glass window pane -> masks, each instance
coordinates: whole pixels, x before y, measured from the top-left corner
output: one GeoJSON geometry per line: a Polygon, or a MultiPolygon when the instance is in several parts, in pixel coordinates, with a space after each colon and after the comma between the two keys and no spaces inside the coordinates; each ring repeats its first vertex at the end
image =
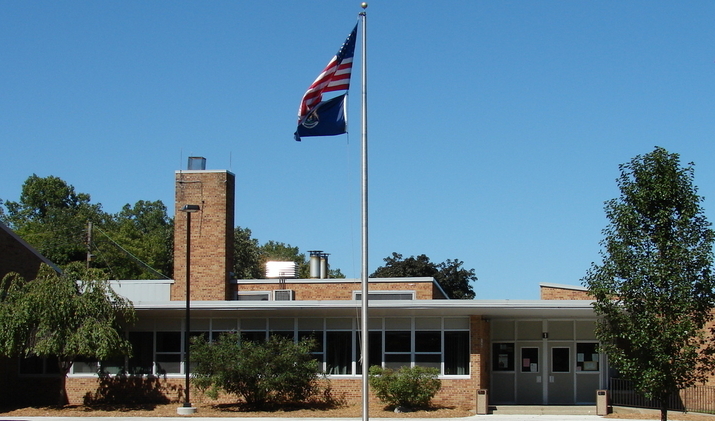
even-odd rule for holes
{"type": "Polygon", "coordinates": [[[190,333],[190,339],[193,340],[193,338],[199,337],[203,337],[207,342],[209,339],[209,332],[205,331],[207,332],[193,331],[193,329],[190,333]]]}
{"type": "Polygon", "coordinates": [[[269,335],[270,336],[276,336],[291,340],[295,339],[294,338],[294,332],[292,331],[271,331],[269,335]]]}
{"type": "Polygon", "coordinates": [[[384,358],[385,358],[385,367],[387,368],[398,369],[405,366],[410,368],[411,362],[410,354],[386,354],[384,358]]]}
{"type": "MultiPolygon", "coordinates": [[[[78,358],[73,361],[72,369],[73,373],[77,374],[84,373],[98,373],[99,369],[99,363],[98,361],[85,358],[78,358]]],[[[115,372],[111,374],[116,374],[115,372]]]]}
{"type": "Polygon", "coordinates": [[[433,367],[439,369],[441,368],[441,354],[416,354],[415,357],[415,365],[426,367],[433,367]]]}
{"type": "Polygon", "coordinates": [[[576,348],[577,353],[576,360],[576,371],[599,371],[599,358],[598,347],[596,343],[577,343],[576,348]]]}
{"type": "Polygon", "coordinates": [[[552,372],[570,372],[570,348],[552,348],[552,372]]]}
{"type": "Polygon", "coordinates": [[[333,331],[326,334],[326,370],[328,374],[351,374],[352,358],[352,332],[333,331]]]}
{"type": "Polygon", "coordinates": [[[175,374],[181,372],[181,354],[157,354],[157,375],[175,374]]]}
{"type": "Polygon", "coordinates": [[[450,332],[448,331],[444,333],[444,375],[465,375],[469,374],[470,347],[469,332],[450,332]]]}
{"type": "Polygon", "coordinates": [[[266,332],[260,331],[262,332],[241,332],[241,341],[262,342],[266,340],[266,332]]]}
{"type": "Polygon", "coordinates": [[[385,333],[385,352],[411,352],[411,332],[407,331],[389,331],[385,333]]]}
{"type": "Polygon", "coordinates": [[[101,371],[105,374],[116,375],[121,373],[126,374],[125,363],[125,359],[122,357],[117,357],[110,360],[102,361],[101,364],[101,371]]]}
{"type": "MultiPolygon", "coordinates": [[[[382,366],[382,332],[369,332],[368,346],[369,350],[368,362],[369,366],[382,366]]],[[[361,343],[359,338],[356,342],[356,348],[357,362],[356,366],[357,374],[362,374],[361,351],[361,343]]],[[[357,335],[360,335],[360,330],[357,335]]]]}
{"type": "Polygon", "coordinates": [[[515,358],[514,349],[514,343],[494,343],[492,347],[492,371],[514,371],[514,362],[515,358]]]}
{"type": "Polygon", "coordinates": [[[181,352],[182,344],[181,336],[181,332],[156,332],[157,352],[181,352]]]}
{"type": "Polygon", "coordinates": [[[539,349],[537,348],[527,347],[529,348],[521,348],[521,372],[539,372],[539,368],[538,364],[539,358],[539,349]]]}
{"type": "Polygon", "coordinates": [[[441,333],[438,331],[416,331],[415,334],[415,352],[442,352],[441,341],[441,333]]]}
{"type": "Polygon", "coordinates": [[[153,357],[153,332],[129,332],[128,339],[132,346],[132,356],[129,360],[129,365],[128,370],[129,374],[143,375],[152,373],[153,357]]]}

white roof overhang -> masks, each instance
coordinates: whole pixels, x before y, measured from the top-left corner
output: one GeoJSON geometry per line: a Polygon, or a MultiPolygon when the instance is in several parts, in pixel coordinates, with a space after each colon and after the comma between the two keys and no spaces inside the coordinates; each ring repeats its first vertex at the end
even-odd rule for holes
{"type": "MultiPolygon", "coordinates": [[[[556,318],[591,319],[595,317],[591,300],[377,300],[369,302],[369,317],[403,316],[469,316],[476,315],[491,319],[522,318],[536,318],[543,319],[556,318]]],[[[353,300],[334,301],[191,301],[191,317],[357,317],[360,312],[361,302],[353,300]]],[[[183,317],[185,310],[186,301],[169,301],[165,302],[144,302],[134,303],[139,317],[183,317]]]]}

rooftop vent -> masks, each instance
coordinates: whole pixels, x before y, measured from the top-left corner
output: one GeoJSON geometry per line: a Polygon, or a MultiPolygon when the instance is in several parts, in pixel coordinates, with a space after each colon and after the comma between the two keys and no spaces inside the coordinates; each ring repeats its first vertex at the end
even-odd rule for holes
{"type": "Polygon", "coordinates": [[[278,278],[282,279],[291,278],[296,278],[298,270],[297,269],[297,262],[292,262],[270,261],[266,263],[266,278],[278,278]]]}
{"type": "Polygon", "coordinates": [[[329,277],[329,268],[328,259],[329,253],[325,253],[319,250],[309,250],[310,256],[310,277],[314,279],[325,279],[329,277]]]}
{"type": "Polygon", "coordinates": [[[188,170],[206,170],[206,158],[202,157],[189,157],[188,160],[188,170]]]}

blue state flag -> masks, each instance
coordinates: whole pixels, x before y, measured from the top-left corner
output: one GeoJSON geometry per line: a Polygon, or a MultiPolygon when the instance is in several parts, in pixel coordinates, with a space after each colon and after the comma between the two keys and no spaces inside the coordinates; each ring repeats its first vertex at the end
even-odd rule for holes
{"type": "Polygon", "coordinates": [[[294,137],[296,141],[301,141],[301,137],[306,136],[327,136],[338,135],[346,133],[346,115],[345,104],[347,93],[322,102],[312,109],[299,123],[296,131],[294,137]]]}

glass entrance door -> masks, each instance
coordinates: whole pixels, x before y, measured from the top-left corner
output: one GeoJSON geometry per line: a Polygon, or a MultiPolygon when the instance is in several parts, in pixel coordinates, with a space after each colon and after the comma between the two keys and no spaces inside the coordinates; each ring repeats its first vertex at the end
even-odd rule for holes
{"type": "Polygon", "coordinates": [[[492,375],[490,400],[496,404],[557,405],[595,403],[596,391],[604,381],[602,377],[605,369],[599,356],[594,333],[595,321],[589,320],[492,320],[492,375]]]}
{"type": "Polygon", "coordinates": [[[543,379],[544,371],[542,345],[540,342],[525,342],[519,344],[519,353],[518,366],[516,370],[516,382],[517,386],[516,401],[520,404],[543,404],[543,379]]]}
{"type": "Polygon", "coordinates": [[[574,344],[568,342],[549,342],[547,347],[550,360],[547,382],[548,382],[548,404],[575,404],[574,387],[573,353],[572,346],[574,344]]]}

